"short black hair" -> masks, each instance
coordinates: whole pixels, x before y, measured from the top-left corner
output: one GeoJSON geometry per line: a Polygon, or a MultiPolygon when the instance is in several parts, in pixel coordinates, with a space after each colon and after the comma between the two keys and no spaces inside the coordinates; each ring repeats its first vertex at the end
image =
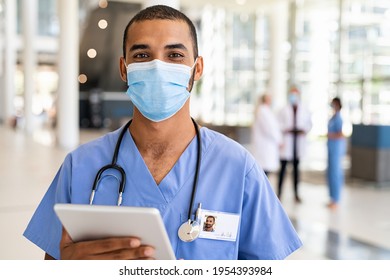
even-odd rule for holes
{"type": "Polygon", "coordinates": [[[215,223],[215,217],[210,215],[206,217],[206,221],[208,218],[212,218],[214,223],[215,223]]]}
{"type": "Polygon", "coordinates": [[[336,98],[333,98],[331,103],[335,103],[341,110],[342,106],[341,99],[338,97],[334,97],[336,98]]]}
{"type": "Polygon", "coordinates": [[[123,57],[127,58],[126,57],[126,49],[127,33],[129,28],[133,23],[148,20],[162,19],[163,20],[180,20],[186,22],[189,28],[191,37],[192,39],[194,55],[195,60],[198,56],[198,49],[197,36],[196,29],[193,23],[186,15],[179,11],[171,7],[163,5],[154,5],[156,6],[151,6],[144,9],[137,13],[129,22],[126,27],[124,31],[123,40],[123,57]]]}

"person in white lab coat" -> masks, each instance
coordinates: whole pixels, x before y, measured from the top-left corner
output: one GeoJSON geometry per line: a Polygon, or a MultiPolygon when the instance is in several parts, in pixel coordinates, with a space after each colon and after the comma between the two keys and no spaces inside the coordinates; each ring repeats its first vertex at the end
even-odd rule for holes
{"type": "Polygon", "coordinates": [[[288,96],[289,103],[280,111],[279,118],[279,122],[283,135],[283,144],[280,153],[280,166],[278,186],[278,197],[281,198],[283,184],[286,168],[288,163],[293,163],[294,192],[295,200],[299,204],[301,201],[298,191],[299,177],[299,162],[303,155],[306,145],[306,135],[312,129],[311,113],[300,103],[300,93],[297,87],[294,86],[290,88],[288,96]]]}
{"type": "Polygon", "coordinates": [[[271,95],[265,94],[260,96],[255,111],[255,117],[252,129],[252,141],[253,153],[258,163],[263,169],[267,176],[271,173],[277,171],[279,167],[279,149],[282,142],[282,135],[278,121],[274,113],[271,108],[272,100],[271,95]]]}

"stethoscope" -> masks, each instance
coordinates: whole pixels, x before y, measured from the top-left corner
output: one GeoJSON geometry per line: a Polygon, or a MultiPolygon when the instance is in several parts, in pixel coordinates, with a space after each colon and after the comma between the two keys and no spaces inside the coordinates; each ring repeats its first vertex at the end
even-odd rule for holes
{"type": "MultiPolygon", "coordinates": [[[[191,214],[193,211],[193,206],[196,195],[201,159],[201,153],[202,149],[201,138],[198,126],[194,119],[192,119],[196,132],[197,140],[198,144],[197,149],[197,160],[195,172],[195,176],[192,191],[191,199],[189,208],[188,213],[188,220],[181,225],[178,230],[178,235],[181,240],[185,242],[189,242],[193,241],[199,237],[200,231],[200,225],[199,223],[201,207],[201,203],[199,203],[198,207],[195,214],[195,220],[191,220],[191,214]]],[[[124,127],[121,132],[117,141],[114,152],[111,164],[106,165],[101,168],[97,173],[93,183],[92,190],[90,196],[89,204],[92,205],[94,200],[95,194],[100,181],[104,172],[109,169],[114,169],[118,171],[120,175],[119,181],[119,185],[117,205],[119,207],[122,203],[122,198],[124,190],[125,190],[126,174],[124,170],[117,162],[120,146],[124,136],[128,129],[132,121],[131,119],[124,127]]]]}

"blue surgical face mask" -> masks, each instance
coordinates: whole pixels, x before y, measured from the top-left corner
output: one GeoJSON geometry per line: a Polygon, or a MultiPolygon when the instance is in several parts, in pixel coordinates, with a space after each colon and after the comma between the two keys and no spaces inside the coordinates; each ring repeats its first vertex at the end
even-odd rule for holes
{"type": "Polygon", "coordinates": [[[132,63],[127,66],[127,79],[128,87],[127,94],[133,103],[143,116],[154,122],[159,122],[168,119],[178,112],[184,105],[190,95],[187,89],[193,68],[186,65],[171,63],[167,63],[156,59],[150,62],[132,63]]]}
{"type": "Polygon", "coordinates": [[[298,102],[298,96],[296,94],[292,94],[290,93],[288,97],[289,103],[293,105],[296,105],[298,102]]]}

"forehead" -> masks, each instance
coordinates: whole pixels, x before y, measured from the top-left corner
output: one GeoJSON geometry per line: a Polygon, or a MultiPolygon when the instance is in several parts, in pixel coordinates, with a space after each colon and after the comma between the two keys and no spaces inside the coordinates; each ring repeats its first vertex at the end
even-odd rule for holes
{"type": "Polygon", "coordinates": [[[179,20],[163,20],[157,19],[155,20],[144,20],[133,23],[128,29],[127,34],[126,49],[135,44],[146,44],[152,47],[163,47],[169,44],[176,44],[180,43],[186,46],[188,50],[192,53],[192,41],[189,27],[185,21],[179,20]]]}

